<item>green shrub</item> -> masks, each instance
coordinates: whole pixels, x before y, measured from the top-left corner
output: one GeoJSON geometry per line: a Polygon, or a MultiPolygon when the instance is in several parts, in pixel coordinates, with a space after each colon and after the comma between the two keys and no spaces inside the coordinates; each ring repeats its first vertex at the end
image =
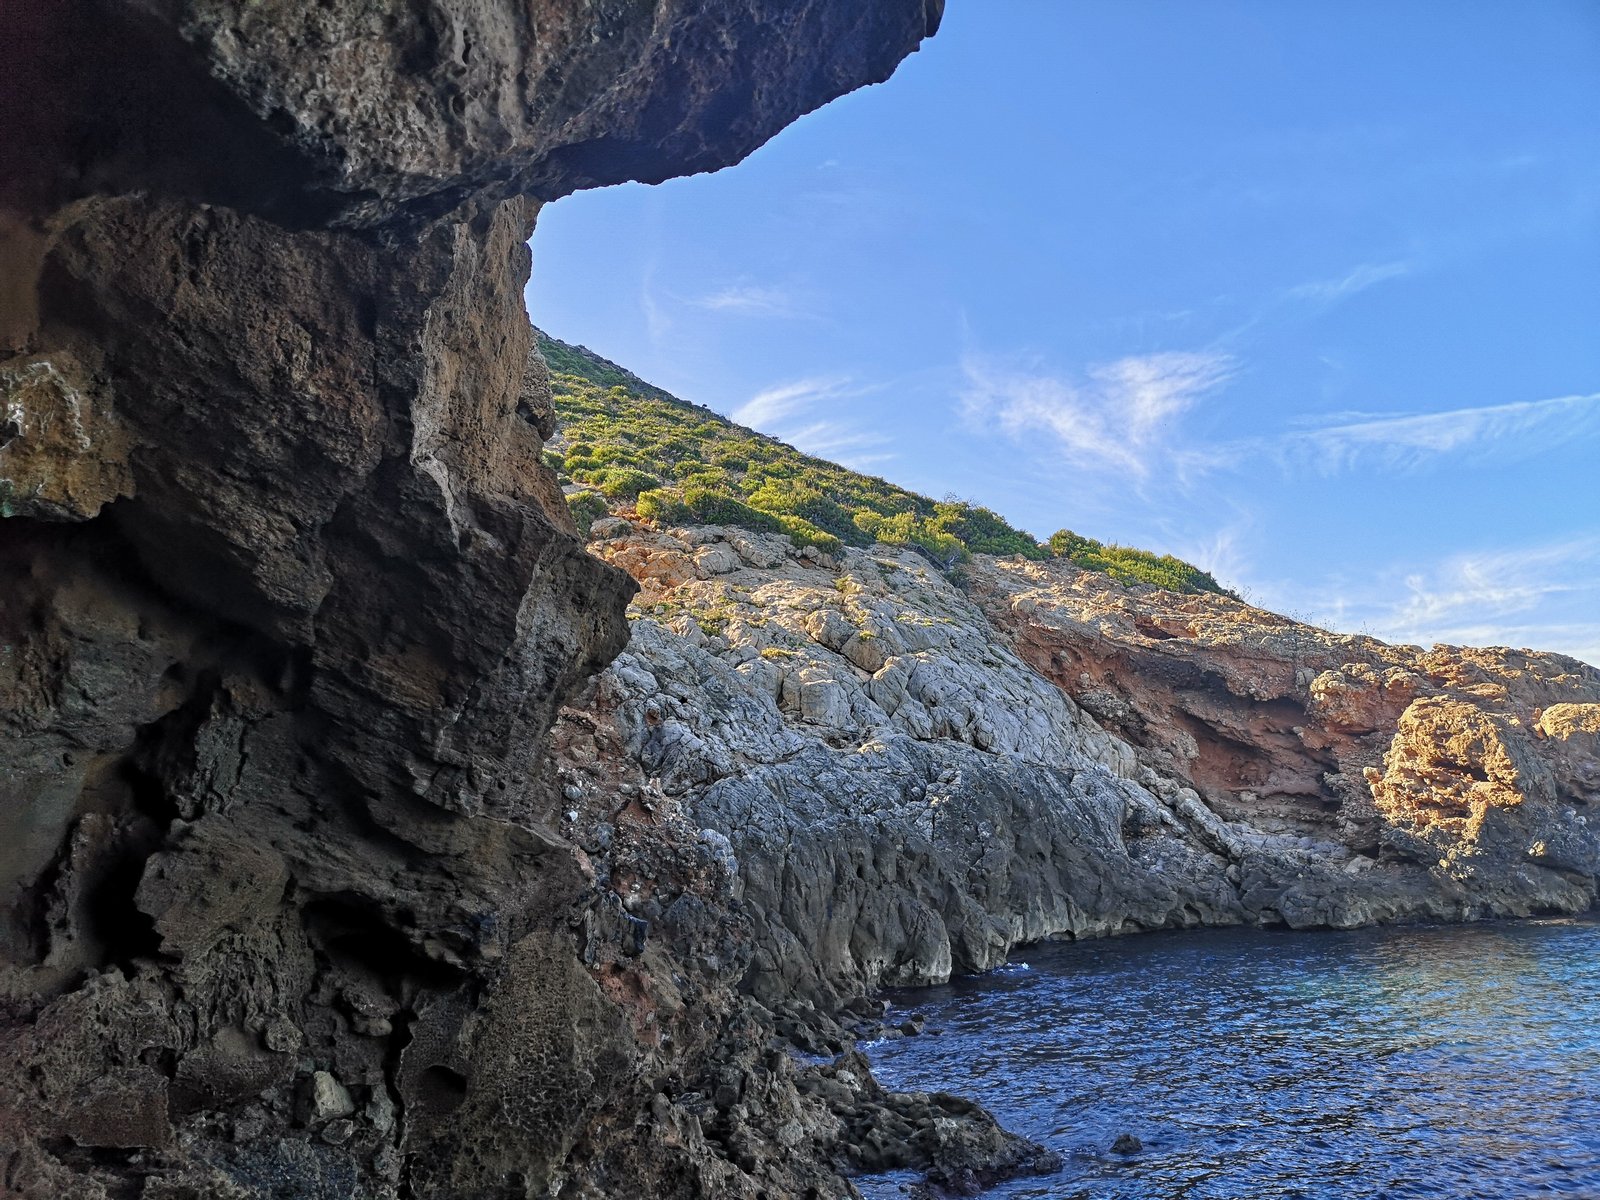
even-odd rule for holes
{"type": "Polygon", "coordinates": [[[1049,539],[1049,546],[1053,554],[1066,558],[1083,568],[1102,572],[1125,584],[1149,584],[1176,592],[1210,592],[1232,596],[1211,574],[1171,555],[1156,556],[1150,552],[1116,545],[1107,545],[1067,530],[1060,530],[1049,539]]]}
{"type": "Polygon", "coordinates": [[[567,497],[568,507],[581,534],[587,539],[594,522],[609,513],[609,506],[603,496],[593,491],[582,491],[567,497]]]}
{"type": "Polygon", "coordinates": [[[635,509],[639,516],[659,525],[675,525],[694,521],[694,516],[675,491],[664,489],[654,489],[641,492],[635,501],[635,509]]]}
{"type": "Polygon", "coordinates": [[[810,545],[830,554],[837,554],[842,547],[842,541],[837,537],[824,531],[802,518],[789,515],[781,515],[777,519],[780,530],[789,536],[794,544],[798,548],[810,545]]]}
{"type": "Polygon", "coordinates": [[[675,465],[671,473],[682,486],[711,487],[731,491],[733,484],[731,476],[725,471],[715,467],[708,467],[698,462],[686,461],[675,465]]]}
{"type": "Polygon", "coordinates": [[[631,460],[637,460],[638,456],[623,444],[613,444],[596,448],[590,456],[594,462],[606,466],[620,465],[624,466],[631,465],[631,460]]]}
{"type": "Polygon", "coordinates": [[[988,508],[961,501],[947,502],[935,506],[939,515],[948,518],[948,528],[972,552],[999,556],[1020,555],[1032,559],[1044,559],[1049,553],[1030,536],[1012,527],[1005,520],[988,508]]]}
{"type": "Polygon", "coordinates": [[[937,566],[948,567],[967,558],[966,548],[955,535],[910,512],[902,512],[883,519],[878,523],[875,538],[884,544],[911,546],[924,552],[937,566]]]}
{"type": "Polygon", "coordinates": [[[604,471],[599,479],[595,480],[604,496],[613,499],[632,499],[638,496],[641,492],[658,487],[661,482],[659,478],[649,473],[631,468],[612,468],[604,471]]]}
{"type": "Polygon", "coordinates": [[[879,540],[878,532],[885,520],[884,515],[871,509],[866,509],[855,512],[852,519],[858,530],[868,538],[875,541],[879,540]]]}
{"type": "Polygon", "coordinates": [[[1070,530],[1062,529],[1051,535],[1047,543],[1048,547],[1052,554],[1058,557],[1073,558],[1080,553],[1091,553],[1101,548],[1101,544],[1093,540],[1084,538],[1070,530]]]}
{"type": "Polygon", "coordinates": [[[787,515],[799,517],[819,529],[854,538],[859,533],[850,515],[842,506],[830,499],[817,489],[802,483],[788,483],[769,478],[755,491],[749,494],[748,502],[752,508],[775,515],[787,515]]]}
{"type": "Polygon", "coordinates": [[[733,525],[765,532],[777,532],[781,529],[776,518],[751,507],[729,493],[710,488],[688,488],[683,493],[684,503],[697,521],[704,524],[733,525]]]}
{"type": "Polygon", "coordinates": [[[699,441],[683,437],[669,437],[655,448],[657,455],[673,461],[690,460],[698,465],[702,447],[699,441]]]}
{"type": "Polygon", "coordinates": [[[1053,553],[1126,582],[1150,583],[1180,591],[1223,591],[1212,576],[1176,558],[1097,542],[1063,529],[1045,547],[986,507],[952,497],[938,502],[876,477],[859,474],[728,422],[707,409],[681,401],[582,348],[565,345],[539,334],[539,346],[551,368],[554,401],[561,426],[570,441],[563,457],[547,454],[546,461],[569,481],[594,487],[613,500],[634,499],[640,517],[660,524],[713,523],[787,534],[798,543],[835,551],[844,544],[865,546],[875,541],[915,547],[943,569],[951,570],[973,553],[1043,558],[1053,553]]]}

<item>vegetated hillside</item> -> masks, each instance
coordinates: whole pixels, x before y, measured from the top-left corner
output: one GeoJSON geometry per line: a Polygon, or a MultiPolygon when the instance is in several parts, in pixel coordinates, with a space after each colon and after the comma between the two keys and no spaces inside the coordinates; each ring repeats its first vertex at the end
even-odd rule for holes
{"type": "Polygon", "coordinates": [[[1210,574],[1172,556],[1103,543],[1063,529],[1042,544],[982,505],[951,498],[939,501],[803,453],[782,442],[736,424],[709,409],[676,398],[584,348],[563,343],[539,331],[539,345],[549,365],[561,433],[546,455],[564,484],[584,487],[568,499],[583,529],[615,504],[632,502],[639,516],[660,524],[707,523],[786,533],[799,545],[814,545],[831,552],[842,545],[912,545],[946,570],[974,553],[1044,559],[1057,555],[1126,583],[1149,583],[1174,591],[1228,593],[1210,574]]]}

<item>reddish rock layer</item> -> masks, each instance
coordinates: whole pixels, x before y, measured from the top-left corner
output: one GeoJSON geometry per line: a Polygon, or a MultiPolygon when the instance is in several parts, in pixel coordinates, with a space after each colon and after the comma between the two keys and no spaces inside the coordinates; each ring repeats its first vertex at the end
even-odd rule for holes
{"type": "Polygon", "coordinates": [[[1594,897],[1600,850],[1586,814],[1600,799],[1595,729],[1600,711],[1600,670],[1560,655],[1502,648],[1408,647],[1323,631],[1215,594],[1184,596],[1145,587],[1126,587],[1066,564],[997,560],[973,572],[974,592],[1026,661],[1133,746],[1147,764],[1194,787],[1217,813],[1265,829],[1335,836],[1364,855],[1411,859],[1464,886],[1488,912],[1585,908],[1594,897]]]}

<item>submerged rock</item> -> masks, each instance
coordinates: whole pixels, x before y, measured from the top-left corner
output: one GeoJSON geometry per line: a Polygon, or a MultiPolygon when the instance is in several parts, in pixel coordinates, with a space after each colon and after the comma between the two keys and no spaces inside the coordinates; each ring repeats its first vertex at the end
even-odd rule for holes
{"type": "Polygon", "coordinates": [[[1054,1174],[1063,1167],[1060,1157],[1039,1144],[1004,1131],[986,1111],[970,1101],[943,1093],[898,1093],[885,1090],[872,1078],[868,1061],[858,1052],[849,1053],[829,1065],[808,1070],[799,1083],[801,1093],[821,1097],[841,1126],[839,1151],[857,1173],[878,1173],[906,1169],[919,1171],[932,1194],[970,1196],[1005,1180],[1021,1176],[1054,1174]]]}

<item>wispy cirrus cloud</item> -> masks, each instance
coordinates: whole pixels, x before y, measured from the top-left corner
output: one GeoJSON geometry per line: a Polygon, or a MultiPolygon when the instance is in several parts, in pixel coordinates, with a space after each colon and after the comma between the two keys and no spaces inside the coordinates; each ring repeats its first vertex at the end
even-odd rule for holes
{"type": "Polygon", "coordinates": [[[1243,309],[1238,320],[1218,336],[1217,344],[1237,344],[1262,336],[1262,331],[1287,321],[1315,317],[1380,284],[1412,275],[1418,268],[1417,261],[1407,259],[1360,263],[1337,275],[1283,287],[1247,303],[1238,298],[1225,295],[1216,297],[1212,304],[1220,310],[1243,304],[1243,309]]]}
{"type": "Polygon", "coordinates": [[[795,290],[783,287],[743,283],[723,287],[698,297],[689,298],[686,302],[694,307],[709,311],[741,316],[798,319],[814,319],[817,315],[795,290]]]}
{"type": "Polygon", "coordinates": [[[638,301],[652,345],[661,346],[671,340],[679,321],[696,319],[695,310],[738,318],[816,321],[822,319],[818,302],[812,294],[797,286],[783,286],[742,281],[714,288],[700,295],[686,296],[658,284],[658,264],[653,260],[647,263],[641,277],[638,301]]]}
{"type": "Polygon", "coordinates": [[[1120,470],[1145,480],[1160,465],[1177,481],[1274,462],[1287,474],[1331,476],[1364,468],[1396,472],[1418,470],[1436,461],[1505,463],[1536,455],[1576,440],[1600,436],[1600,392],[1424,412],[1345,411],[1292,418],[1288,429],[1255,437],[1216,441],[1185,434],[1182,417],[1240,373],[1239,360],[1218,350],[1135,355],[1090,367],[1080,379],[1017,368],[972,354],[961,361],[966,384],[960,394],[961,413],[968,425],[981,431],[996,431],[1020,441],[1045,434],[1051,450],[1080,468],[1120,470]]]}
{"type": "Polygon", "coordinates": [[[1531,457],[1571,442],[1600,435],[1600,392],[1528,401],[1460,408],[1428,413],[1379,413],[1348,411],[1291,418],[1292,428],[1259,437],[1208,442],[1195,440],[1171,448],[1170,461],[1184,478],[1275,463],[1288,476],[1320,475],[1327,477],[1365,469],[1397,473],[1419,471],[1436,462],[1473,465],[1488,462],[1503,464],[1531,457]]]}
{"type": "Polygon", "coordinates": [[[1178,532],[1171,543],[1172,553],[1210,573],[1227,587],[1248,577],[1253,564],[1253,556],[1247,548],[1247,533],[1250,522],[1247,516],[1230,524],[1212,528],[1198,535],[1184,536],[1178,532]]]}
{"type": "MultiPolygon", "coordinates": [[[[1438,561],[1381,571],[1358,587],[1319,586],[1308,607],[1332,628],[1358,628],[1389,641],[1407,644],[1506,645],[1556,651],[1600,665],[1600,538],[1588,535],[1527,546],[1491,548],[1450,555],[1438,561]]],[[[1276,594],[1267,598],[1281,607],[1293,607],[1294,597],[1276,594]]]]}
{"type": "Polygon", "coordinates": [[[647,264],[641,276],[638,294],[639,308],[644,317],[648,337],[652,346],[659,348],[669,340],[672,333],[672,317],[659,297],[656,283],[657,263],[653,257],[647,264]]]}
{"type": "Polygon", "coordinates": [[[882,450],[889,439],[860,425],[857,421],[833,414],[838,406],[867,394],[875,389],[860,385],[847,376],[827,376],[800,379],[765,389],[733,411],[732,420],[783,440],[807,453],[831,458],[854,469],[892,460],[896,456],[882,450]]]}
{"type": "Polygon", "coordinates": [[[1306,282],[1287,289],[1285,295],[1290,299],[1323,304],[1332,304],[1359,293],[1386,281],[1409,275],[1414,268],[1410,261],[1392,261],[1360,264],[1338,277],[1306,282]]]}
{"type": "Polygon", "coordinates": [[[1405,579],[1406,597],[1391,613],[1391,620],[1401,628],[1431,629],[1467,618],[1503,617],[1529,611],[1550,596],[1600,589],[1600,536],[1531,547],[1523,547],[1458,555],[1428,571],[1409,574],[1405,579]]]}
{"type": "Polygon", "coordinates": [[[1166,352],[1128,357],[1091,367],[1082,381],[1009,368],[972,355],[962,362],[966,385],[961,396],[962,417],[975,428],[992,429],[1019,440],[1042,433],[1050,437],[1053,449],[1079,468],[1126,471],[1142,478],[1149,475],[1156,460],[1170,451],[1176,439],[1178,419],[1235,374],[1236,362],[1228,355],[1210,352],[1166,352]]]}
{"type": "Polygon", "coordinates": [[[1326,475],[1363,465],[1376,465],[1391,470],[1413,469],[1441,456],[1494,454],[1498,458],[1527,455],[1600,431],[1600,393],[1586,394],[1417,414],[1336,413],[1327,424],[1290,431],[1269,440],[1235,444],[1231,457],[1236,459],[1252,450],[1269,452],[1294,469],[1310,468],[1326,475]]]}
{"type": "Polygon", "coordinates": [[[889,438],[843,421],[819,421],[784,433],[783,439],[810,454],[835,460],[852,469],[859,469],[866,465],[894,460],[896,455],[879,450],[888,444],[889,438]]]}
{"type": "Polygon", "coordinates": [[[851,378],[843,376],[820,376],[798,379],[763,390],[732,412],[731,417],[737,422],[769,433],[774,424],[851,394],[855,391],[851,378]]]}

